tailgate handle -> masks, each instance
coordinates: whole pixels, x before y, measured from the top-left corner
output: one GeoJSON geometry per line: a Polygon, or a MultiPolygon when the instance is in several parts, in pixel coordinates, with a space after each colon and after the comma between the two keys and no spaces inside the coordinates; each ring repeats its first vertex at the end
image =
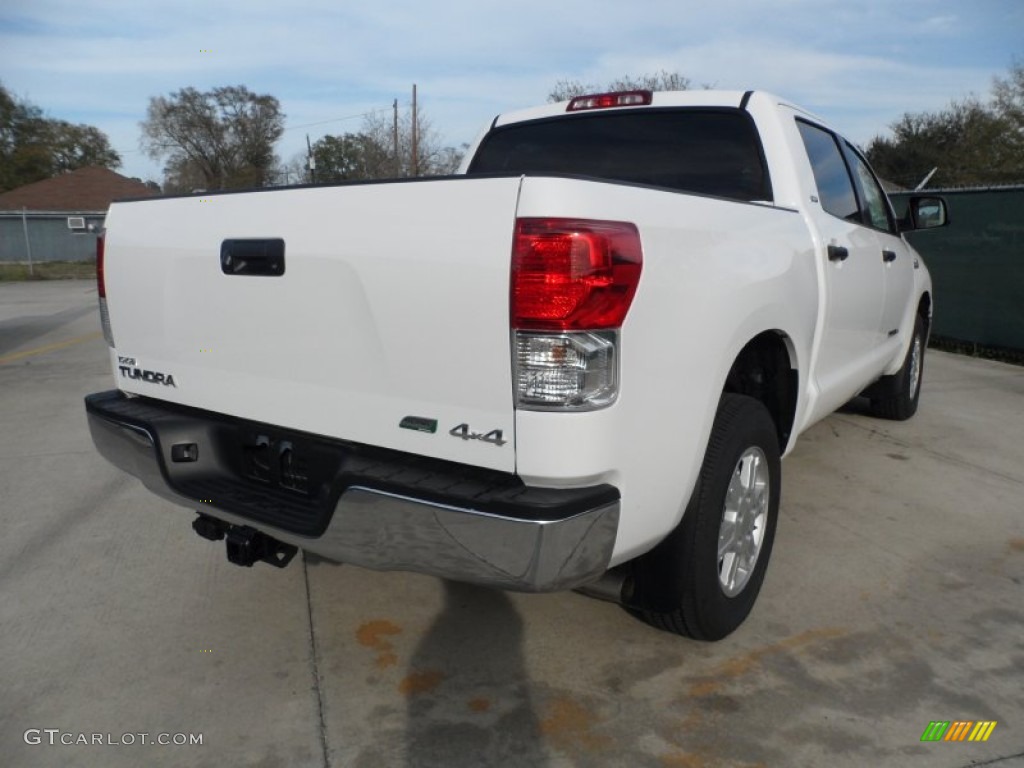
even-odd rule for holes
{"type": "Polygon", "coordinates": [[[222,272],[227,275],[280,276],[285,273],[285,240],[278,238],[270,239],[227,239],[222,242],[220,253],[220,260],[222,272]]]}

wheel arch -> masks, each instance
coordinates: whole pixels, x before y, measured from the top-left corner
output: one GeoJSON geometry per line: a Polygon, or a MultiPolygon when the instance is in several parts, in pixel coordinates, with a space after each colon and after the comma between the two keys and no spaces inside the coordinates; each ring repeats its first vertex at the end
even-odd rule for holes
{"type": "Polygon", "coordinates": [[[790,337],[781,330],[774,329],[762,332],[747,342],[733,361],[725,380],[722,392],[751,396],[765,405],[775,425],[780,451],[784,452],[789,443],[794,428],[800,382],[795,347],[790,337]]]}
{"type": "Polygon", "coordinates": [[[926,290],[921,296],[918,303],[917,314],[921,317],[925,324],[926,329],[925,340],[927,342],[931,330],[933,310],[931,292],[926,290]]]}

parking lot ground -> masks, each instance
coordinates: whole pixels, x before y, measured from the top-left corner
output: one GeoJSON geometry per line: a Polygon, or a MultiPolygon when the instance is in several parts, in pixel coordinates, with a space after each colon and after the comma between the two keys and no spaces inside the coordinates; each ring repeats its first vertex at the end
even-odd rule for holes
{"type": "Polygon", "coordinates": [[[855,403],[807,431],[783,465],[784,491],[776,544],[764,588],[750,618],[735,634],[716,644],[698,643],[650,629],[616,606],[573,594],[513,595],[404,573],[378,573],[305,557],[280,570],[261,564],[247,570],[227,563],[222,545],[203,541],[190,531],[191,513],[156,498],[97,456],[88,435],[81,397],[113,386],[91,282],[0,284],[0,718],[0,762],[6,766],[686,766],[1024,766],[1024,369],[931,351],[926,357],[922,409],[906,424],[874,420],[855,403]],[[922,742],[931,721],[996,721],[987,742],[922,742]],[[143,745],[142,734],[201,735],[202,745],[143,745]],[[60,744],[99,734],[103,744],[60,744]]]}

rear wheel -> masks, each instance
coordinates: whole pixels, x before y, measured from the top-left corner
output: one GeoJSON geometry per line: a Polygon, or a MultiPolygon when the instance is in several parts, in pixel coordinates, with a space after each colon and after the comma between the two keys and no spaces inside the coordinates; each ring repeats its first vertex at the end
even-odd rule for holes
{"type": "Polygon", "coordinates": [[[895,374],[884,377],[869,388],[866,394],[870,398],[872,415],[891,420],[907,420],[915,414],[918,407],[923,371],[923,365],[926,342],[925,323],[921,317],[917,316],[910,346],[900,370],[895,374]]]}
{"type": "Polygon", "coordinates": [[[680,526],[656,548],[633,563],[634,589],[631,612],[656,627],[702,640],[717,640],[729,634],[743,622],[752,608],[762,584],[772,548],[780,498],[780,456],[775,426],[763,403],[744,395],[725,394],[720,402],[700,476],[680,526]]]}

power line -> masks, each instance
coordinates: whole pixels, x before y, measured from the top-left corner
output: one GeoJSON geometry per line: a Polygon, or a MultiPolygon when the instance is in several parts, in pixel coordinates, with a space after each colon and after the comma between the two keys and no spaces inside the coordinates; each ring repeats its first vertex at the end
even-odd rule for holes
{"type": "Polygon", "coordinates": [[[283,129],[286,131],[302,128],[311,127],[336,122],[344,121],[369,116],[380,113],[390,111],[392,107],[385,107],[372,110],[362,113],[350,115],[343,117],[303,124],[287,126],[283,129]]]}

